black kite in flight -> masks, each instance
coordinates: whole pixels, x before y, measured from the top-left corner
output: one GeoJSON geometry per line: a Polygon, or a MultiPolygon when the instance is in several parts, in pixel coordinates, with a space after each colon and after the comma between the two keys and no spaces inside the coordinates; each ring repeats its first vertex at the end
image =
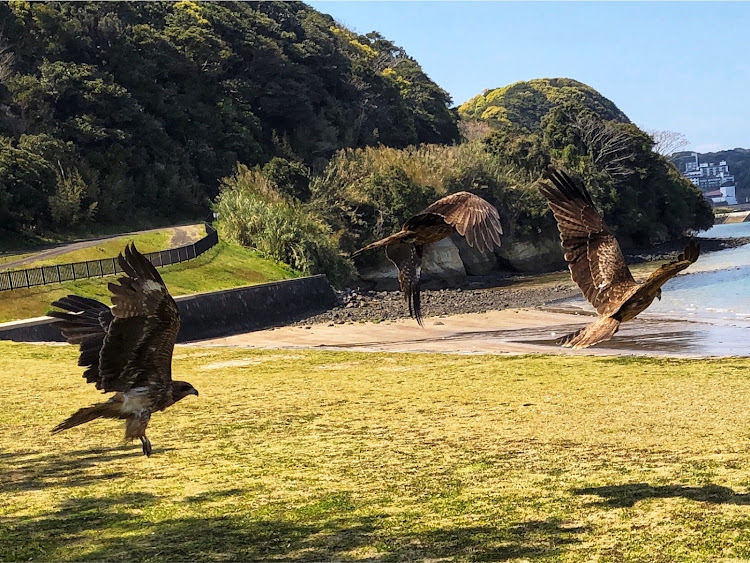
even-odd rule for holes
{"type": "Polygon", "coordinates": [[[566,337],[563,342],[564,347],[584,348],[609,339],[617,332],[621,323],[631,320],[651,305],[655,298],[661,298],[661,286],[698,259],[700,247],[692,240],[675,261],[661,266],[642,284],[635,281],[625,261],[616,238],[597,211],[589,193],[583,186],[576,183],[565,172],[551,169],[546,174],[552,184],[544,183],[540,191],[546,197],[556,219],[565,256],[572,278],[599,314],[597,321],[566,337]]]}
{"type": "Polygon", "coordinates": [[[500,247],[502,231],[498,211],[484,199],[468,192],[462,191],[443,197],[406,221],[399,232],[366,246],[351,255],[355,256],[368,250],[385,246],[387,258],[396,265],[399,271],[399,284],[409,308],[409,313],[422,325],[420,289],[421,260],[426,245],[440,241],[456,232],[466,238],[467,243],[481,251],[490,250],[495,246],[500,247]]]}

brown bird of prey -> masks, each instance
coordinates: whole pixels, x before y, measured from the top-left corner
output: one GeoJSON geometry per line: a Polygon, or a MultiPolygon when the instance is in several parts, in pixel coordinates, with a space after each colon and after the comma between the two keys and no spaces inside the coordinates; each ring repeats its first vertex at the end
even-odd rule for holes
{"type": "Polygon", "coordinates": [[[420,290],[421,260],[426,245],[437,242],[457,232],[466,238],[467,243],[481,251],[485,249],[490,250],[495,246],[500,247],[502,231],[498,211],[484,199],[468,192],[462,191],[443,197],[406,221],[399,232],[368,245],[352,254],[352,257],[368,250],[385,246],[386,256],[399,270],[399,284],[409,308],[409,313],[422,325],[420,290]]]}
{"type": "Polygon", "coordinates": [[[115,393],[108,401],[83,408],[55,427],[51,432],[56,433],[99,418],[122,419],[126,421],[125,440],[140,439],[144,455],[150,456],[153,448],[145,432],[152,413],[165,409],[188,395],[198,395],[198,391],[189,383],[182,381],[173,381],[171,375],[172,354],[180,324],[177,307],[156,268],[131,244],[118,257],[119,264],[126,275],[107,285],[112,294],[112,308],[95,300],[73,295],[63,298],[51,304],[69,312],[53,311],[47,314],[61,320],[55,323],[69,343],[80,345],[79,365],[87,367],[83,375],[87,382],[94,383],[98,390],[115,393]]]}
{"type": "Polygon", "coordinates": [[[661,286],[698,259],[700,247],[692,240],[677,259],[656,269],[643,284],[635,281],[625,261],[616,238],[597,211],[589,193],[583,186],[576,183],[563,171],[550,169],[546,174],[552,184],[544,183],[540,191],[546,197],[556,219],[571,276],[586,298],[597,310],[599,317],[596,321],[563,339],[563,347],[584,348],[609,339],[617,332],[621,323],[631,320],[651,305],[655,297],[661,300],[661,286]]]}

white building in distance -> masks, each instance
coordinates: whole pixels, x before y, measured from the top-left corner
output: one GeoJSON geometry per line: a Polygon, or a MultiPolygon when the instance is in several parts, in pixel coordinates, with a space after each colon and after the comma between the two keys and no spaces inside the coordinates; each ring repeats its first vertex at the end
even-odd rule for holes
{"type": "Polygon", "coordinates": [[[711,200],[714,205],[737,205],[735,178],[729,171],[726,161],[721,160],[718,164],[712,163],[699,163],[697,152],[690,153],[680,153],[679,160],[674,160],[683,175],[687,177],[692,183],[701,189],[707,199],[711,200]]]}

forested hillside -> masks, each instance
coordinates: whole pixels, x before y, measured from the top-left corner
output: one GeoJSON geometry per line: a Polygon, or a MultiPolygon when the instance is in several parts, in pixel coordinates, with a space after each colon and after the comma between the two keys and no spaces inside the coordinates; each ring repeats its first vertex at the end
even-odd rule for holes
{"type": "Polygon", "coordinates": [[[139,217],[176,219],[205,216],[211,207],[218,213],[221,235],[306,272],[324,272],[340,282],[354,275],[353,263],[345,257],[357,248],[398,228],[405,219],[442,195],[469,189],[499,207],[505,232],[503,253],[519,241],[548,248],[557,237],[555,223],[536,187],[547,164],[562,165],[587,184],[624,245],[647,245],[710,226],[714,216],[700,192],[652,149],[654,140],[630,122],[615,104],[585,84],[566,78],[532,80],[485,92],[452,111],[449,97],[404,51],[376,33],[358,36],[305,4],[276,2],[126,2],[34,3],[14,1],[0,5],[0,139],[0,231],[63,231],[76,225],[132,222],[139,217]]]}
{"type": "Polygon", "coordinates": [[[633,124],[615,104],[588,86],[572,79],[559,78],[531,80],[488,91],[459,106],[459,113],[466,120],[488,124],[488,134],[484,139],[485,146],[502,163],[515,170],[518,177],[537,178],[549,162],[560,163],[586,182],[609,223],[615,230],[623,243],[642,246],[680,236],[689,230],[700,230],[710,227],[713,220],[710,206],[697,188],[679,174],[665,158],[653,151],[654,139],[633,124]]]}
{"type": "Polygon", "coordinates": [[[77,223],[122,221],[140,214],[178,218],[205,214],[222,178],[230,173],[239,161],[247,165],[264,164],[276,155],[320,169],[338,149],[381,144],[398,147],[421,143],[451,143],[459,139],[455,115],[449,110],[450,97],[424,74],[419,65],[402,50],[378,34],[356,35],[341,27],[329,17],[301,3],[263,2],[134,2],[38,3],[14,1],[0,4],[0,208],[0,228],[15,230],[63,229],[77,223]]]}

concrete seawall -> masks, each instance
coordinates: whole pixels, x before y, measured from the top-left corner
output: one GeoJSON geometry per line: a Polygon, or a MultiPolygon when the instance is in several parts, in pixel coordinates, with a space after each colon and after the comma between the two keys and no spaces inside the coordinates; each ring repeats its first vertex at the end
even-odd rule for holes
{"type": "MultiPolygon", "coordinates": [[[[308,277],[175,298],[181,317],[181,326],[177,341],[185,342],[218,337],[265,328],[294,321],[330,308],[335,304],[335,295],[325,275],[308,277]]],[[[22,342],[45,342],[64,341],[58,329],[51,324],[55,321],[48,316],[10,323],[0,324],[0,339],[22,342]]]]}
{"type": "Polygon", "coordinates": [[[716,215],[715,220],[715,224],[726,224],[735,223],[750,222],[750,211],[739,211],[735,212],[716,215]]]}

